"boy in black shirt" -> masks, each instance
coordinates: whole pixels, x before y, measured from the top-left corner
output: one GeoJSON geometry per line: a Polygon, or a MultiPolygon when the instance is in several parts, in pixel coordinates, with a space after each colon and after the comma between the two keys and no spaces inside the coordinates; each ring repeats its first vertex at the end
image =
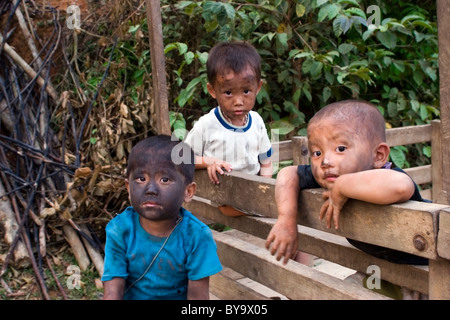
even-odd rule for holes
{"type": "MultiPolygon", "coordinates": [[[[324,188],[324,200],[320,213],[320,219],[325,218],[328,229],[333,223],[336,230],[339,226],[339,215],[346,201],[350,198],[377,204],[390,204],[404,202],[408,200],[424,201],[421,196],[414,181],[400,169],[391,169],[388,160],[390,149],[386,142],[385,121],[378,109],[366,101],[346,100],[328,105],[315,114],[308,124],[308,144],[312,165],[300,166],[290,166],[282,169],[278,174],[275,190],[275,196],[279,217],[268,236],[266,246],[279,261],[284,256],[284,263],[297,254],[297,219],[298,197],[300,190],[307,188],[324,188]]],[[[372,255],[395,263],[418,264],[428,264],[428,259],[386,248],[348,239],[351,244],[372,255]]]]}

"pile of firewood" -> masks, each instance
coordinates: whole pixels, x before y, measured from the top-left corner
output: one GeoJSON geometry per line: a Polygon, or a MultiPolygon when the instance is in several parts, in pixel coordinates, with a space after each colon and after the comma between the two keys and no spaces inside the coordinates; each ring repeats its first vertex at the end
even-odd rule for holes
{"type": "MultiPolygon", "coordinates": [[[[20,268],[32,266],[43,299],[50,299],[42,270],[44,266],[53,270],[47,247],[49,242],[63,239],[69,244],[81,270],[85,270],[92,262],[101,276],[103,269],[103,247],[92,227],[92,223],[99,223],[103,229],[113,215],[111,211],[118,214],[127,204],[127,196],[123,181],[126,152],[131,148],[132,138],[125,139],[119,134],[128,127],[133,135],[131,113],[118,91],[116,97],[111,95],[110,105],[115,116],[110,119],[94,107],[99,101],[99,96],[110,69],[117,39],[110,39],[109,51],[101,80],[92,96],[87,95],[81,84],[83,77],[78,68],[75,49],[67,44],[69,37],[75,44],[80,30],[69,30],[63,26],[57,10],[48,7],[43,12],[22,1],[1,1],[0,9],[0,229],[9,248],[7,252],[0,252],[0,283],[7,293],[13,293],[3,277],[9,266],[20,268]],[[46,38],[41,38],[36,31],[36,22],[30,17],[44,14],[47,25],[46,38]],[[91,135],[96,127],[110,140],[93,143],[91,135]],[[13,45],[19,41],[26,49],[27,58],[13,45]],[[70,82],[71,90],[63,90],[62,82],[70,82]],[[111,147],[115,150],[114,158],[108,158],[111,147]]],[[[62,296],[66,298],[63,287],[55,276],[62,296]]]]}

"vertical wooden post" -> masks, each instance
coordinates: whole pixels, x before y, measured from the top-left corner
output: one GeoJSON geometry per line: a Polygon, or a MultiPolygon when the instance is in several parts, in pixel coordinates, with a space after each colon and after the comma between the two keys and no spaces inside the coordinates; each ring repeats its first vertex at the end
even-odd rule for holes
{"type": "MultiPolygon", "coordinates": [[[[448,18],[450,15],[450,2],[447,0],[437,0],[438,35],[439,57],[440,97],[441,129],[441,164],[442,190],[440,200],[446,204],[450,204],[450,69],[449,65],[450,61],[450,31],[450,21],[448,18]]],[[[439,259],[435,260],[430,260],[429,271],[429,296],[431,300],[440,299],[450,299],[450,260],[439,259]]],[[[448,215],[444,212],[440,212],[439,231],[437,242],[437,249],[439,254],[444,256],[448,247],[448,215]]]]}
{"type": "Polygon", "coordinates": [[[153,94],[156,118],[153,122],[156,125],[157,133],[171,135],[168,102],[167,86],[165,70],[164,43],[163,44],[162,26],[160,6],[160,0],[146,0],[146,6],[147,20],[149,32],[149,38],[151,54],[153,88],[153,94]]]}
{"type": "Polygon", "coordinates": [[[447,204],[450,204],[450,31],[449,33],[450,27],[450,2],[447,0],[437,0],[438,35],[439,57],[440,98],[441,130],[442,172],[442,193],[447,204]]]}
{"type": "Polygon", "coordinates": [[[294,136],[292,139],[292,144],[293,164],[296,165],[305,165],[309,164],[309,163],[308,140],[306,136],[294,136]]]}

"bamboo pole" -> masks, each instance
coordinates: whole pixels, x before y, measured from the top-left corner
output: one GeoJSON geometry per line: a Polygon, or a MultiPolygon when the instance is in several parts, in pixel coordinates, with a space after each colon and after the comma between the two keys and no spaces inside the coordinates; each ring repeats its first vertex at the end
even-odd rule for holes
{"type": "Polygon", "coordinates": [[[149,33],[149,38],[151,55],[154,103],[156,118],[152,121],[156,125],[157,133],[170,135],[171,133],[168,108],[167,85],[165,71],[165,65],[164,48],[162,30],[162,25],[160,7],[160,0],[146,0],[146,8],[149,33]]]}

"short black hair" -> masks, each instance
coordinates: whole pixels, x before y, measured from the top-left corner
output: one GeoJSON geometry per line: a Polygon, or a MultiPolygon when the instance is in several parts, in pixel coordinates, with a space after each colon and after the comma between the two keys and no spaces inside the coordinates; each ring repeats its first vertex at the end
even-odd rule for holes
{"type": "Polygon", "coordinates": [[[167,135],[156,135],[147,138],[139,142],[133,147],[129,156],[126,174],[128,179],[140,157],[156,157],[154,156],[162,157],[167,161],[173,163],[177,171],[184,176],[186,185],[193,182],[195,170],[195,160],[193,151],[187,144],[177,139],[167,135]]]}
{"type": "Polygon", "coordinates": [[[210,50],[206,64],[208,81],[214,86],[217,76],[226,71],[231,70],[236,73],[243,72],[248,65],[255,73],[257,81],[261,81],[261,58],[254,46],[247,42],[243,41],[234,41],[230,42],[221,42],[217,44],[210,50]]]}
{"type": "Polygon", "coordinates": [[[358,135],[368,141],[372,141],[376,143],[381,142],[386,142],[386,126],[384,117],[375,105],[369,102],[361,100],[344,100],[329,104],[318,111],[311,119],[308,124],[308,127],[324,118],[332,117],[353,126],[358,135]]]}

